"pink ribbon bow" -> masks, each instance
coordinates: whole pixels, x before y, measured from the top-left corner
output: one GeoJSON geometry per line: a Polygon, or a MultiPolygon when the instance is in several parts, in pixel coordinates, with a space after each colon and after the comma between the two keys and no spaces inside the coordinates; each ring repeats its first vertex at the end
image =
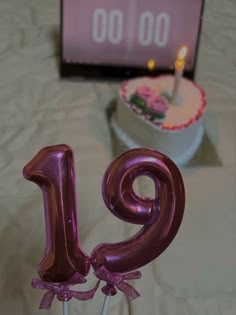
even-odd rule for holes
{"type": "Polygon", "coordinates": [[[41,301],[39,309],[50,309],[52,303],[55,296],[56,296],[59,301],[68,301],[73,298],[75,298],[79,300],[91,300],[94,296],[94,295],[98,288],[99,284],[99,281],[96,285],[95,288],[85,292],[79,292],[71,290],[70,291],[70,286],[86,282],[86,279],[82,277],[79,273],[77,273],[68,281],[67,282],[55,283],[46,282],[36,278],[33,278],[31,284],[33,288],[40,289],[46,289],[47,291],[44,295],[41,301]]]}
{"type": "Polygon", "coordinates": [[[116,294],[117,292],[116,288],[124,293],[130,301],[134,300],[140,296],[140,295],[131,285],[124,281],[126,280],[139,279],[143,276],[142,275],[140,271],[136,271],[125,274],[115,273],[113,273],[109,271],[103,266],[102,266],[94,273],[96,277],[100,280],[104,281],[108,284],[101,289],[104,294],[112,296],[116,294]]]}

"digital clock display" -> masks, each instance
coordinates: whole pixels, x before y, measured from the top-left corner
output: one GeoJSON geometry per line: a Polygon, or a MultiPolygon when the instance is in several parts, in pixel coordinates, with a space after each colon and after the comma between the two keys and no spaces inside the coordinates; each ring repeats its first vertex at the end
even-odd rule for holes
{"type": "Polygon", "coordinates": [[[186,65],[186,70],[193,69],[195,62],[198,41],[203,0],[98,0],[62,0],[62,61],[66,63],[106,66],[145,68],[150,60],[154,61],[156,68],[173,68],[174,63],[176,56],[176,52],[181,45],[187,45],[189,49],[188,59],[186,65]]]}

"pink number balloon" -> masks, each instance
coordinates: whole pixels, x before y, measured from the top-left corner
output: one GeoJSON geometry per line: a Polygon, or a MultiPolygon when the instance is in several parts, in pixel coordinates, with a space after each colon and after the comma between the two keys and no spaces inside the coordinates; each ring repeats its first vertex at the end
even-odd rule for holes
{"type": "Polygon", "coordinates": [[[43,148],[24,168],[23,173],[25,178],[37,184],[42,189],[44,200],[45,217],[46,227],[46,246],[45,253],[40,262],[38,268],[39,275],[43,281],[58,282],[67,281],[77,272],[84,276],[88,274],[90,266],[89,258],[82,250],[79,243],[77,228],[77,211],[75,187],[75,175],[73,153],[70,147],[65,144],[43,148]]]}
{"type": "Polygon", "coordinates": [[[111,272],[125,273],[141,267],[155,259],[167,248],[174,238],[180,226],[184,212],[185,198],[184,186],[181,174],[175,164],[166,156],[154,150],[146,149],[135,149],[126,152],[114,160],[108,168],[104,176],[102,190],[104,200],[106,205],[114,215],[127,222],[143,225],[143,228],[133,237],[125,241],[113,244],[107,243],[98,245],[93,251],[91,257],[91,262],[95,270],[104,265],[111,272]],[[133,189],[134,180],[141,175],[149,176],[154,181],[156,194],[154,199],[148,198],[142,198],[136,195],[133,189]]]}

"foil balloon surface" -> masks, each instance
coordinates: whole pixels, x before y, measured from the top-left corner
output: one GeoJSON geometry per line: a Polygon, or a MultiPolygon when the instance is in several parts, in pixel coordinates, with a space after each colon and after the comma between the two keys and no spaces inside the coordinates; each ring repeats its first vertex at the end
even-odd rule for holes
{"type": "Polygon", "coordinates": [[[23,173],[25,178],[37,184],[42,190],[44,201],[46,236],[46,245],[45,252],[38,266],[38,272],[41,279],[50,282],[64,282],[69,280],[78,273],[85,277],[88,273],[90,268],[90,263],[89,256],[82,250],[79,240],[77,224],[77,209],[75,185],[76,180],[75,176],[74,161],[72,149],[66,145],[57,145],[42,149],[24,168],[23,173]]]}
{"type": "Polygon", "coordinates": [[[103,179],[102,190],[103,197],[106,205],[112,214],[125,221],[130,223],[142,225],[138,233],[129,239],[118,243],[107,243],[99,244],[93,251],[91,257],[91,262],[95,271],[104,267],[111,273],[126,273],[137,269],[149,263],[158,257],[170,245],[177,233],[181,224],[184,212],[185,200],[185,196],[184,185],[181,174],[174,162],[164,155],[154,150],[141,148],[128,151],[124,153],[113,161],[106,171],[103,179]],[[142,198],[135,193],[133,189],[134,180],[140,176],[147,176],[151,178],[155,186],[155,198],[142,198]]]}

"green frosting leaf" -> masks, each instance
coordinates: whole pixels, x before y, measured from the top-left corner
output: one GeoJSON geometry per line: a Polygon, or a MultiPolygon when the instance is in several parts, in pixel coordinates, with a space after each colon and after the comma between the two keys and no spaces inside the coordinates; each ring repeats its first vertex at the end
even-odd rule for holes
{"type": "Polygon", "coordinates": [[[145,101],[137,96],[136,94],[135,94],[131,96],[130,101],[134,104],[141,109],[146,110],[147,106],[145,101]]]}
{"type": "Polygon", "coordinates": [[[161,114],[162,113],[151,113],[148,109],[146,102],[142,99],[136,94],[132,94],[130,98],[130,102],[137,106],[139,108],[143,110],[143,112],[147,113],[149,114],[151,119],[153,120],[158,119],[163,119],[165,117],[165,113],[161,114]]]}

